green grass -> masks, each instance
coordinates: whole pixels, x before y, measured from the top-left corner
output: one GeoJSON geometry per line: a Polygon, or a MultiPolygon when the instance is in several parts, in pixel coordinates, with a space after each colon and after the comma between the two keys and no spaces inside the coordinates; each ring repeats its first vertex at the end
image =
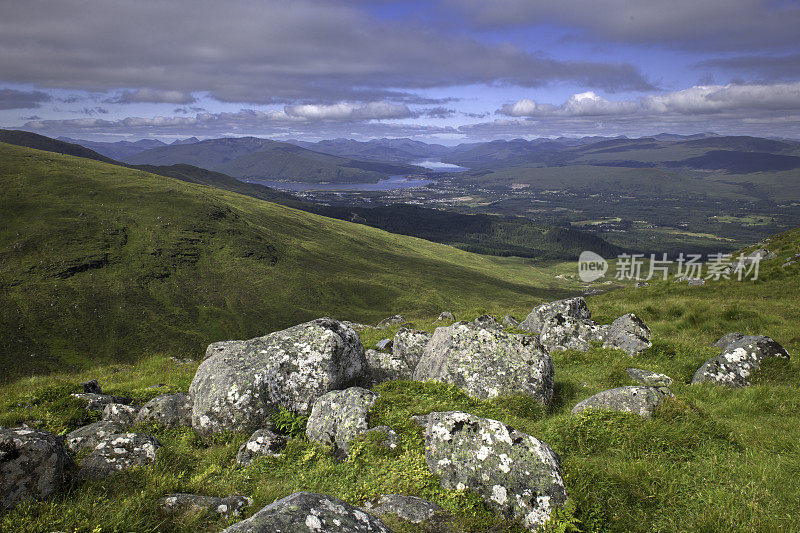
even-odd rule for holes
{"type": "Polygon", "coordinates": [[[77,368],[93,362],[129,361],[156,352],[198,357],[210,341],[237,338],[250,338],[321,316],[371,323],[401,311],[410,318],[436,315],[445,308],[461,314],[478,307],[498,312],[509,306],[530,306],[535,302],[566,295],[579,287],[553,278],[559,267],[522,259],[479,256],[412,237],[400,236],[357,224],[326,218],[218,189],[69,156],[0,144],[0,363],[7,369],[0,381],[44,371],[77,368]]]}

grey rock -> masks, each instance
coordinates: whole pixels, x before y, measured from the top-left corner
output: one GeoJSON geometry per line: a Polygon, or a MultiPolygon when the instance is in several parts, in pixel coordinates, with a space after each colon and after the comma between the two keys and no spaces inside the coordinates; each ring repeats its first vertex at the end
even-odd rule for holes
{"type": "Polygon", "coordinates": [[[173,514],[180,513],[192,510],[193,511],[203,513],[215,514],[225,518],[239,516],[240,512],[253,504],[252,498],[240,495],[236,495],[227,497],[216,497],[184,493],[175,493],[162,497],[159,501],[159,506],[164,513],[173,514]]]}
{"type": "Polygon", "coordinates": [[[221,533],[371,533],[391,533],[388,527],[379,519],[335,497],[307,492],[297,492],[265,507],[246,520],[242,521],[227,528],[221,533]]]}
{"type": "Polygon", "coordinates": [[[668,387],[672,385],[673,381],[669,376],[663,374],[641,369],[634,368],[630,368],[626,370],[630,378],[639,383],[647,386],[658,387],[668,387]]]}
{"type": "Polygon", "coordinates": [[[627,386],[603,391],[580,402],[573,408],[572,413],[576,414],[589,409],[634,413],[646,418],[651,416],[666,397],[673,396],[669,389],[662,387],[640,386],[627,386]]]}
{"type": "Polygon", "coordinates": [[[247,466],[253,462],[257,457],[275,457],[280,455],[288,440],[287,437],[277,434],[268,429],[259,429],[253,433],[249,439],[238,450],[236,461],[239,466],[247,466]]]}
{"type": "Polygon", "coordinates": [[[86,409],[89,410],[103,412],[106,405],[113,403],[126,404],[130,404],[132,400],[127,397],[122,397],[104,394],[88,393],[72,393],[72,397],[87,401],[86,409]]]}
{"type": "Polygon", "coordinates": [[[499,323],[495,317],[491,315],[486,314],[478,317],[474,320],[474,324],[478,326],[482,327],[486,329],[503,329],[503,326],[499,323]]]}
{"type": "Polygon", "coordinates": [[[605,337],[606,326],[597,325],[593,320],[576,318],[558,313],[548,319],[541,328],[540,341],[549,351],[560,350],[571,350],[586,351],[591,350],[591,342],[602,342],[605,337]]]}
{"type": "Polygon", "coordinates": [[[445,529],[449,516],[441,506],[422,498],[397,494],[387,494],[379,497],[376,502],[365,502],[363,507],[370,513],[380,517],[387,515],[393,515],[413,524],[424,525],[425,531],[446,533],[449,529],[445,529]]]}
{"type": "Polygon", "coordinates": [[[370,349],[365,352],[365,356],[369,370],[370,380],[372,384],[382,383],[388,381],[411,379],[412,370],[402,357],[398,357],[393,354],[370,349]]]}
{"type": "Polygon", "coordinates": [[[393,342],[392,339],[382,339],[376,343],[376,348],[381,351],[391,351],[393,342]]]}
{"type": "Polygon", "coordinates": [[[649,287],[649,283],[645,282],[636,282],[634,288],[638,289],[639,288],[644,288],[649,287]]]}
{"type": "Polygon", "coordinates": [[[128,405],[116,403],[110,403],[105,406],[103,411],[102,418],[104,420],[115,422],[124,426],[132,425],[138,413],[138,408],[128,405]]]}
{"type": "Polygon", "coordinates": [[[401,315],[397,314],[386,318],[377,324],[376,328],[384,328],[404,323],[407,320],[401,315]]]}
{"type": "Polygon", "coordinates": [[[66,435],[66,443],[67,447],[71,452],[75,453],[85,448],[93,449],[108,436],[119,434],[124,432],[124,426],[116,422],[105,420],[100,420],[72,431],[66,435]]]}
{"type": "Polygon", "coordinates": [[[200,364],[189,391],[194,400],[191,426],[203,436],[226,430],[251,432],[267,426],[271,415],[280,405],[296,413],[309,413],[315,400],[327,392],[368,381],[368,367],[360,339],[355,331],[330,318],[322,318],[244,342],[236,341],[237,350],[220,350],[200,364]]]}
{"type": "Polygon", "coordinates": [[[152,436],[141,433],[121,433],[104,438],[82,462],[77,476],[82,479],[97,480],[104,479],[117,472],[152,462],[156,459],[156,450],[160,447],[160,443],[152,436]]]}
{"type": "Polygon", "coordinates": [[[688,281],[688,285],[691,286],[701,286],[706,284],[705,279],[689,279],[688,281]]]}
{"type": "Polygon", "coordinates": [[[306,436],[310,441],[332,446],[347,455],[351,441],[359,435],[367,431],[368,427],[368,412],[377,399],[378,395],[366,389],[359,387],[352,387],[345,390],[329,392],[321,397],[315,402],[307,423],[306,436]]]}
{"type": "Polygon", "coordinates": [[[519,328],[530,333],[536,334],[540,334],[543,326],[548,320],[557,314],[568,317],[587,320],[591,319],[591,314],[584,298],[580,297],[571,298],[542,304],[534,308],[524,321],[520,323],[519,328]]]}
{"type": "Polygon", "coordinates": [[[502,320],[502,324],[507,327],[510,327],[515,328],[519,326],[519,322],[516,318],[511,315],[506,314],[502,320]]]}
{"type": "Polygon", "coordinates": [[[773,357],[789,359],[789,355],[783,347],[773,339],[763,336],[744,336],[726,343],[722,349],[722,354],[705,362],[696,372],[692,380],[692,384],[711,382],[718,383],[734,387],[741,387],[749,385],[752,372],[759,368],[761,363],[764,359],[773,357]]]}
{"type": "Polygon", "coordinates": [[[354,322],[344,320],[340,323],[345,326],[355,330],[356,331],[361,331],[365,329],[371,328],[371,326],[365,324],[354,322]]]}
{"type": "Polygon", "coordinates": [[[441,313],[437,319],[437,321],[454,321],[456,320],[455,316],[452,312],[446,311],[445,311],[441,313]]]}
{"type": "Polygon", "coordinates": [[[47,432],[24,428],[0,428],[0,512],[10,510],[26,500],[42,500],[53,496],[62,486],[65,476],[65,471],[71,462],[62,438],[47,432]]]}
{"type": "Polygon", "coordinates": [[[719,340],[714,343],[714,346],[718,347],[724,350],[728,345],[745,337],[746,336],[742,334],[737,332],[733,332],[722,336],[719,340]]]}
{"type": "Polygon", "coordinates": [[[782,268],[785,268],[792,265],[797,263],[797,261],[795,260],[791,260],[786,262],[782,265],[782,268]]]}
{"type": "Polygon", "coordinates": [[[192,410],[193,402],[191,396],[183,393],[162,395],[148,401],[139,411],[135,419],[135,423],[151,422],[161,426],[171,428],[171,427],[192,426],[192,410]]]}
{"type": "Polygon", "coordinates": [[[624,350],[632,355],[651,347],[651,331],[647,326],[639,317],[632,313],[629,313],[614,320],[610,326],[606,328],[604,340],[604,347],[624,350]]]}
{"type": "Polygon", "coordinates": [[[401,358],[412,371],[417,365],[422,357],[424,349],[431,337],[430,333],[423,331],[406,328],[400,328],[395,335],[393,343],[393,355],[397,358],[401,358]]]}
{"type": "Polygon", "coordinates": [[[464,412],[434,412],[429,415],[425,432],[425,460],[431,472],[439,476],[441,485],[448,490],[468,489],[480,495],[486,503],[506,517],[520,520],[529,530],[535,530],[549,519],[552,511],[566,502],[567,496],[560,466],[560,459],[549,445],[495,420],[480,418],[464,412]]]}
{"type": "Polygon", "coordinates": [[[414,371],[414,379],[418,381],[436,381],[455,385],[463,389],[470,395],[477,398],[488,398],[522,393],[531,395],[544,404],[549,403],[553,395],[554,369],[552,358],[536,337],[519,334],[512,334],[499,330],[485,329],[470,323],[457,323],[452,326],[437,328],[424,350],[422,358],[414,371]]]}
{"type": "Polygon", "coordinates": [[[82,383],[83,391],[85,393],[102,394],[102,391],[96,379],[94,379],[89,381],[82,383]]]}
{"type": "Polygon", "coordinates": [[[251,341],[245,340],[230,340],[226,341],[221,341],[212,343],[207,347],[206,352],[202,360],[202,362],[214,356],[222,358],[232,357],[236,357],[250,348],[251,341]]]}

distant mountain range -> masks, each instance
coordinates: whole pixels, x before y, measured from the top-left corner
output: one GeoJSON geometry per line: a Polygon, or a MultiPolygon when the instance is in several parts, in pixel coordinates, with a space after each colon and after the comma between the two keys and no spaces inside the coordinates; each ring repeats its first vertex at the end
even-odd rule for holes
{"type": "MultiPolygon", "coordinates": [[[[151,139],[142,139],[134,142],[128,141],[106,142],[74,139],[67,137],[58,137],[57,140],[80,145],[90,149],[100,154],[115,160],[121,160],[132,155],[157,147],[168,146],[168,144],[159,140],[151,139]]],[[[169,145],[176,145],[191,144],[201,141],[195,137],[174,141],[169,145]]]]}

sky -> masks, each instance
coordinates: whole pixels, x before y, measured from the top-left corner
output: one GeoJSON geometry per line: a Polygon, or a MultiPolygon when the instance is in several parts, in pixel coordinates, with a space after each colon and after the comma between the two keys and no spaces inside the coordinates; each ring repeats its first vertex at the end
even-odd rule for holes
{"type": "Polygon", "coordinates": [[[22,129],[46,135],[106,141],[254,135],[276,139],[403,138],[446,144],[516,138],[560,137],[714,133],[800,139],[800,0],[510,0],[348,1],[326,0],[0,0],[0,127],[22,129]]]}

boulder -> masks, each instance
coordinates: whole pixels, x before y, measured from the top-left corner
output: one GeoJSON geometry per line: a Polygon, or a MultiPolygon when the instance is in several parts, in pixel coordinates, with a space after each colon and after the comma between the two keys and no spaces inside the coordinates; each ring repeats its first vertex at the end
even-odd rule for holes
{"type": "Polygon", "coordinates": [[[66,443],[67,447],[71,452],[76,453],[85,448],[93,449],[108,436],[124,433],[124,429],[123,425],[113,421],[105,420],[100,420],[72,431],[66,435],[66,443]]]}
{"type": "Polygon", "coordinates": [[[192,408],[193,404],[191,396],[183,393],[162,395],[148,401],[139,411],[135,419],[135,424],[146,422],[150,422],[168,428],[192,425],[192,408]]]}
{"type": "Polygon", "coordinates": [[[203,436],[226,430],[251,432],[268,425],[269,417],[280,405],[296,413],[309,413],[315,400],[325,393],[368,381],[368,368],[359,336],[354,330],[330,318],[322,318],[244,342],[236,341],[237,350],[222,349],[201,363],[191,384],[189,393],[193,398],[192,426],[203,436]]]}
{"type": "Polygon", "coordinates": [[[452,326],[437,328],[424,350],[422,358],[414,371],[414,379],[418,381],[436,381],[456,385],[472,396],[478,398],[486,398],[523,393],[534,397],[544,404],[549,403],[552,397],[554,381],[554,368],[552,360],[548,352],[535,337],[519,334],[511,334],[501,330],[485,329],[470,323],[457,323],[452,326]]]}
{"type": "Polygon", "coordinates": [[[455,316],[452,312],[446,311],[445,311],[441,313],[437,319],[437,321],[454,321],[456,320],[455,316]]]}
{"type": "Polygon", "coordinates": [[[604,348],[621,349],[633,355],[652,346],[651,339],[651,331],[647,326],[639,317],[632,313],[629,313],[614,320],[611,325],[605,328],[604,343],[604,348]]]}
{"type": "Polygon", "coordinates": [[[245,496],[237,495],[226,497],[215,497],[184,493],[176,493],[162,497],[159,501],[159,506],[164,513],[173,514],[189,511],[194,511],[200,513],[216,514],[224,518],[239,516],[240,512],[253,504],[253,499],[245,496]]]}
{"type": "Polygon", "coordinates": [[[446,523],[449,517],[445,510],[437,504],[421,498],[397,494],[381,495],[375,502],[365,502],[363,508],[372,514],[381,517],[388,515],[393,515],[413,524],[422,525],[425,531],[447,533],[449,529],[446,523]]]}
{"type": "Polygon", "coordinates": [[[474,324],[478,326],[482,327],[486,329],[503,329],[503,326],[499,323],[495,317],[491,315],[486,314],[478,317],[474,320],[474,324]]]}
{"type": "Polygon", "coordinates": [[[519,328],[533,334],[540,334],[543,326],[548,320],[557,314],[561,314],[562,316],[588,320],[591,319],[591,314],[583,297],[576,297],[542,304],[534,308],[524,321],[520,323],[519,328]]]}
{"type": "Polygon", "coordinates": [[[257,457],[273,457],[278,456],[288,441],[287,437],[275,433],[268,429],[259,429],[253,433],[249,439],[239,448],[236,459],[238,466],[247,466],[253,462],[257,457]]]}
{"type": "Polygon", "coordinates": [[[742,334],[737,332],[732,332],[723,336],[717,341],[713,345],[717,347],[724,350],[728,345],[745,337],[746,336],[742,334]]]}
{"type": "Polygon", "coordinates": [[[349,451],[350,442],[356,437],[368,430],[368,412],[377,399],[378,395],[366,389],[359,387],[352,387],[345,390],[329,392],[321,397],[315,402],[307,423],[306,436],[310,441],[333,446],[339,451],[345,454],[349,451]]]}
{"type": "Polygon", "coordinates": [[[425,458],[430,471],[439,477],[441,485],[448,490],[470,490],[480,495],[484,501],[505,517],[519,520],[532,531],[548,521],[553,510],[566,502],[567,495],[558,456],[549,445],[495,420],[480,418],[465,412],[435,412],[428,415],[425,433],[425,458]]]}
{"type": "Polygon", "coordinates": [[[370,349],[365,352],[366,359],[369,371],[370,381],[372,384],[376,384],[388,381],[411,379],[412,370],[402,357],[398,357],[393,354],[370,349]]]}
{"type": "Polygon", "coordinates": [[[511,315],[506,314],[503,319],[502,321],[502,325],[506,327],[515,328],[519,326],[519,322],[516,318],[511,315]]]}
{"type": "Polygon", "coordinates": [[[626,386],[600,392],[578,403],[572,410],[573,415],[589,409],[634,413],[649,419],[665,398],[674,395],[665,387],[639,386],[626,386]]]}
{"type": "Polygon", "coordinates": [[[641,384],[654,387],[667,387],[672,385],[673,381],[668,375],[663,374],[641,369],[634,368],[630,368],[626,370],[631,379],[641,384]]]}
{"type": "Polygon", "coordinates": [[[263,508],[248,519],[235,524],[226,529],[221,533],[384,533],[391,533],[388,527],[377,518],[335,497],[307,492],[297,492],[263,508]]]}
{"type": "Polygon", "coordinates": [[[688,281],[688,285],[691,286],[700,286],[705,285],[706,282],[705,279],[689,279],[688,281]]]}
{"type": "Polygon", "coordinates": [[[395,335],[393,343],[393,355],[398,358],[402,359],[411,370],[415,368],[422,356],[424,349],[431,337],[430,333],[423,331],[406,328],[400,328],[395,335]]]}
{"type": "Polygon", "coordinates": [[[401,315],[397,314],[386,318],[377,324],[376,328],[384,328],[404,323],[407,320],[401,315]]]}
{"type": "Polygon", "coordinates": [[[206,360],[214,356],[225,358],[229,356],[236,357],[249,348],[249,343],[252,341],[244,340],[229,340],[211,343],[207,348],[204,356],[201,362],[206,360]]]}
{"type": "Polygon", "coordinates": [[[539,339],[548,350],[576,350],[585,352],[591,349],[591,342],[602,342],[605,337],[606,326],[600,326],[591,320],[571,317],[557,313],[544,322],[539,339]]]}
{"type": "Polygon", "coordinates": [[[152,462],[156,459],[156,450],[160,447],[160,443],[152,436],[141,433],[122,433],[109,436],[102,440],[95,448],[82,462],[77,476],[82,479],[93,480],[104,479],[117,472],[152,462]]]}
{"type": "Polygon", "coordinates": [[[760,362],[767,358],[775,357],[789,359],[789,355],[783,347],[773,339],[763,336],[743,336],[724,345],[721,355],[705,362],[696,372],[692,380],[692,384],[708,382],[718,383],[735,387],[749,386],[751,373],[760,367],[760,362]]]}
{"type": "Polygon", "coordinates": [[[125,404],[129,404],[133,401],[127,397],[122,397],[104,394],[90,393],[74,393],[70,396],[87,401],[86,408],[87,410],[103,412],[106,405],[113,403],[125,404]]]}
{"type": "Polygon", "coordinates": [[[102,394],[102,391],[96,379],[95,379],[82,383],[83,391],[85,393],[98,394],[102,394]]]}
{"type": "Polygon", "coordinates": [[[376,349],[382,351],[386,352],[387,351],[391,351],[393,342],[392,339],[382,339],[376,343],[376,349]]]}
{"type": "Polygon", "coordinates": [[[124,426],[132,425],[138,413],[138,409],[132,406],[116,403],[110,403],[105,406],[103,411],[102,418],[104,420],[115,422],[124,426]]]}
{"type": "Polygon", "coordinates": [[[47,432],[24,428],[0,428],[0,513],[10,510],[25,500],[42,500],[53,496],[62,486],[65,476],[65,471],[71,462],[62,438],[47,432]]]}

